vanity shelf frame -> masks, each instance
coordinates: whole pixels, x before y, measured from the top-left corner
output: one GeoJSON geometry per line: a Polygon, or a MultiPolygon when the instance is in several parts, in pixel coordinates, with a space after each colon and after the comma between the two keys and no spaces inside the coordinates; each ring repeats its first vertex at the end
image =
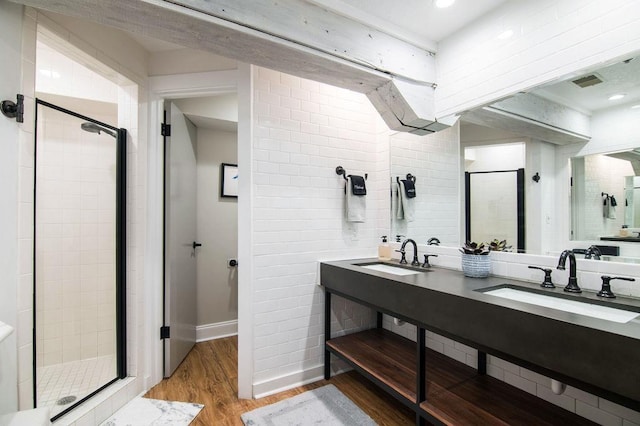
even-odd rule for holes
{"type": "Polygon", "coordinates": [[[416,416],[416,424],[421,426],[426,424],[443,425],[465,424],[471,420],[457,418],[450,408],[453,403],[462,411],[485,424],[507,425],[516,423],[505,422],[501,417],[516,418],[521,414],[512,404],[520,403],[524,412],[535,406],[537,415],[557,420],[563,418],[566,424],[579,424],[592,425],[593,423],[512,386],[486,375],[487,352],[478,349],[478,370],[426,348],[426,327],[396,313],[386,311],[359,299],[325,287],[325,318],[324,322],[325,338],[324,379],[331,380],[331,354],[341,359],[366,378],[414,412],[416,416]],[[332,294],[375,309],[377,314],[376,328],[331,338],[331,308],[332,294]],[[493,399],[488,404],[500,413],[490,413],[468,401],[448,389],[449,384],[437,383],[445,370],[455,376],[459,386],[466,386],[468,394],[479,394],[491,389],[493,399]],[[417,326],[417,338],[415,342],[382,328],[383,313],[403,320],[417,326]],[[363,341],[384,347],[384,351],[371,350],[365,358],[361,356],[363,341]],[[385,374],[384,370],[392,371],[403,378],[397,379],[385,374]],[[499,397],[503,395],[505,404],[501,405],[499,397]],[[411,379],[407,378],[407,374],[415,376],[411,379]],[[413,361],[407,359],[415,356],[413,361]]]}

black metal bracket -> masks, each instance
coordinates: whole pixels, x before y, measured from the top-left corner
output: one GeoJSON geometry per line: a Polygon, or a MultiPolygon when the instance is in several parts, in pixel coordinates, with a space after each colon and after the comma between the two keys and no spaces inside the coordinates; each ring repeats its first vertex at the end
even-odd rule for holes
{"type": "MultiPolygon", "coordinates": [[[[346,170],[341,166],[337,166],[335,170],[337,175],[342,175],[345,181],[347,180],[347,176],[348,177],[351,175],[347,175],[346,170]]],[[[366,181],[368,178],[368,173],[365,173],[364,177],[366,181]]]]}
{"type": "Polygon", "coordinates": [[[8,100],[3,100],[1,104],[1,110],[4,115],[9,118],[15,118],[18,123],[24,123],[24,96],[21,94],[17,94],[17,101],[15,102],[8,100]]]}
{"type": "MultiPolygon", "coordinates": [[[[410,181],[414,183],[417,181],[417,178],[410,173],[407,173],[406,178],[406,180],[410,181]]],[[[396,177],[396,180],[399,185],[400,183],[400,177],[396,177]]]]}

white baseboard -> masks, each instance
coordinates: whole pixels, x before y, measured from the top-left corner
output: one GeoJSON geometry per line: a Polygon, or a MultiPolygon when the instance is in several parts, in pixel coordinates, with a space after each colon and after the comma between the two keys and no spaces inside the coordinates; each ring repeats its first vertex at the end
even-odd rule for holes
{"type": "Polygon", "coordinates": [[[238,333],[238,320],[231,320],[233,321],[228,321],[211,324],[196,326],[196,342],[202,342],[215,339],[237,335],[238,333]]]}
{"type": "MultiPolygon", "coordinates": [[[[253,385],[253,394],[255,399],[259,399],[271,395],[275,394],[324,379],[324,365],[319,365],[309,369],[270,379],[253,385]]],[[[332,363],[331,375],[333,376],[352,370],[347,364],[339,360],[334,359],[332,363]]]]}
{"type": "Polygon", "coordinates": [[[309,369],[300,371],[286,375],[267,380],[253,385],[253,394],[255,399],[257,399],[284,391],[323,379],[324,373],[323,364],[309,369]]]}

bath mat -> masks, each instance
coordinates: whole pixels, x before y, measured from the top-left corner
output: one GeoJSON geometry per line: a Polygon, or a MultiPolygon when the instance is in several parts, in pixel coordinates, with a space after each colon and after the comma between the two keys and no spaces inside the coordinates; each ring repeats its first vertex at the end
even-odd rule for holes
{"type": "Polygon", "coordinates": [[[327,385],[276,403],[242,414],[241,418],[245,426],[299,426],[307,425],[340,426],[344,425],[355,426],[373,426],[377,424],[365,413],[333,385],[327,385]]]}
{"type": "Polygon", "coordinates": [[[188,426],[198,414],[204,406],[200,404],[159,400],[140,397],[136,397],[115,413],[107,420],[100,425],[103,426],[188,426]]]}

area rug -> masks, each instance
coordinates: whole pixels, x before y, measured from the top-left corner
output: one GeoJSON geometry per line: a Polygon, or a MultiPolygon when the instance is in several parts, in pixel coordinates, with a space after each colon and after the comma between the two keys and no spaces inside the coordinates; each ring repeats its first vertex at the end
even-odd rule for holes
{"type": "Polygon", "coordinates": [[[246,426],[304,426],[308,425],[339,426],[373,426],[377,424],[365,413],[333,385],[327,385],[264,407],[259,408],[241,415],[241,419],[246,426]]]}
{"type": "Polygon", "coordinates": [[[159,400],[140,397],[136,397],[115,413],[107,420],[100,425],[103,426],[188,426],[198,414],[204,406],[200,404],[159,400]]]}

